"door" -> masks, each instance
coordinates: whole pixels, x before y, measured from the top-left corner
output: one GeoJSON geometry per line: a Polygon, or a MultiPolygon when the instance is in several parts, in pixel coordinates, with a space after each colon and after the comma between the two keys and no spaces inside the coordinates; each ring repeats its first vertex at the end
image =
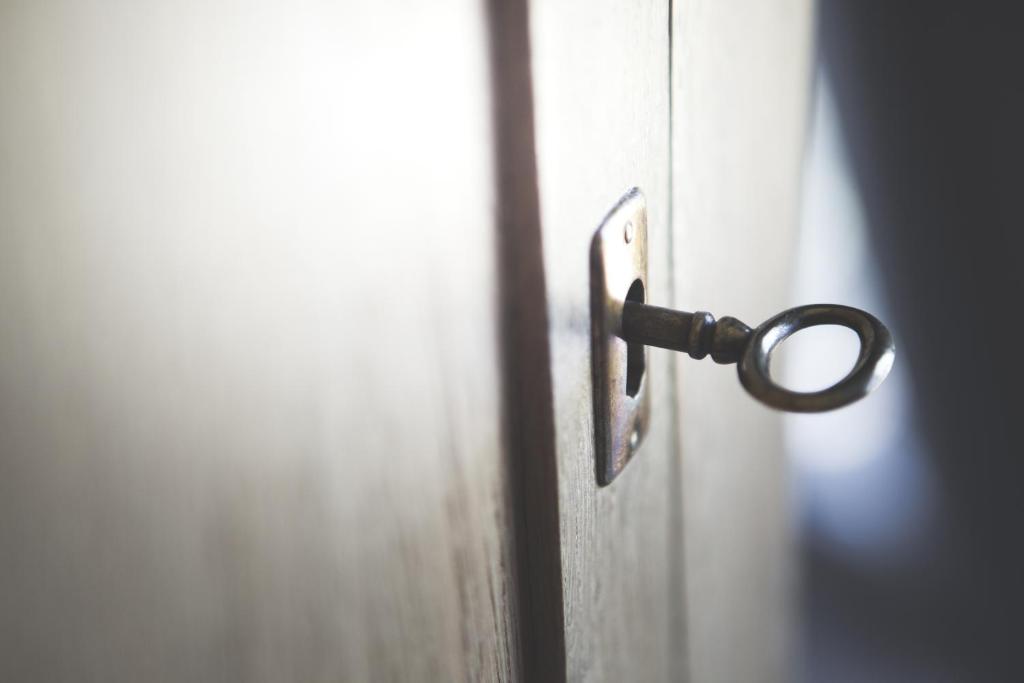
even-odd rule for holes
{"type": "MultiPolygon", "coordinates": [[[[672,114],[673,126],[673,303],[688,311],[699,307],[757,324],[786,306],[798,219],[801,162],[806,131],[813,29],[812,3],[803,1],[751,2],[675,2],[673,14],[672,114]]],[[[785,463],[779,414],[762,407],[739,390],[733,369],[680,357],[678,383],[685,619],[689,674],[694,681],[793,680],[796,674],[789,668],[797,643],[791,639],[795,539],[790,536],[785,463]]]]}
{"type": "Polygon", "coordinates": [[[739,389],[734,372],[650,348],[647,374],[652,404],[650,431],[639,451],[609,487],[595,483],[589,344],[588,247],[596,226],[628,188],[639,186],[648,202],[649,302],[733,314],[752,322],[766,319],[785,303],[796,226],[810,52],[811,10],[809,2],[541,3],[530,4],[538,183],[547,293],[558,485],[566,667],[570,680],[789,680],[791,575],[785,472],[778,415],[754,403],[739,389]]]}
{"type": "Polygon", "coordinates": [[[477,2],[435,2],[391,8],[376,3],[196,2],[45,2],[0,4],[0,226],[0,453],[2,680],[211,681],[512,680],[519,672],[503,437],[491,83],[486,8],[477,2]]]}
{"type": "Polygon", "coordinates": [[[588,261],[590,240],[605,214],[634,186],[647,197],[650,253],[649,302],[764,319],[784,302],[799,175],[810,31],[808,2],[434,2],[395,7],[375,3],[55,2],[0,5],[0,592],[3,680],[246,680],[786,680],[789,564],[778,418],[746,399],[731,372],[651,350],[647,370],[652,409],[650,430],[637,455],[610,486],[599,486],[595,474],[588,261]]]}

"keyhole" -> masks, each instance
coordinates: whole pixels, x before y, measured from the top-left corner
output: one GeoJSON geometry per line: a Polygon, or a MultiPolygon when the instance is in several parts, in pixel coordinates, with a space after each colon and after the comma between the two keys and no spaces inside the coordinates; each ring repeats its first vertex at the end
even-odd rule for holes
{"type": "MultiPolygon", "coordinates": [[[[639,391],[645,369],[645,346],[639,343],[627,342],[627,363],[626,392],[629,397],[635,397],[639,391]]],[[[638,278],[631,285],[626,296],[626,301],[638,303],[644,303],[645,294],[643,282],[638,278]]]]}

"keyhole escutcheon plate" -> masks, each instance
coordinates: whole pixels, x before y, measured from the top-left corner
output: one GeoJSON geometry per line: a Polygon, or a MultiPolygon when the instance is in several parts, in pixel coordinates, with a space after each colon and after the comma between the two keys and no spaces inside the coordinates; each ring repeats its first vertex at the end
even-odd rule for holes
{"type": "Polygon", "coordinates": [[[605,217],[593,237],[590,254],[592,357],[594,426],[597,483],[602,486],[610,484],[637,452],[647,430],[650,414],[648,352],[642,344],[629,344],[620,338],[623,303],[627,300],[644,304],[648,292],[647,222],[646,201],[639,189],[634,188],[627,193],[605,217]]]}

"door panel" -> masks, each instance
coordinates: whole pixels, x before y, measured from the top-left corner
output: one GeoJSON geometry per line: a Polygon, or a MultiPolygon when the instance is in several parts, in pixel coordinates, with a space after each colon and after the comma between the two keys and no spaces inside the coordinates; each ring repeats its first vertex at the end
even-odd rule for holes
{"type": "Polygon", "coordinates": [[[676,610],[680,610],[677,557],[682,539],[676,524],[678,466],[674,445],[672,361],[668,353],[651,352],[648,373],[654,409],[653,427],[640,451],[610,487],[598,488],[595,475],[590,356],[589,271],[590,240],[604,216],[631,187],[639,186],[648,200],[650,260],[649,300],[666,302],[670,296],[668,3],[648,2],[535,2],[530,5],[539,189],[548,303],[556,438],[567,675],[570,680],[619,681],[667,680],[683,669],[679,655],[683,638],[676,610]]]}
{"type": "MultiPolygon", "coordinates": [[[[812,30],[812,3],[802,0],[784,2],[676,0],[673,13],[673,262],[675,301],[680,308],[734,316],[756,325],[786,306],[797,222],[801,162],[805,133],[812,30]]],[[[684,526],[686,619],[692,681],[793,680],[787,665],[791,651],[792,549],[779,415],[752,400],[739,386],[734,368],[684,360],[679,363],[679,430],[682,446],[682,497],[684,526]]]]}
{"type": "Polygon", "coordinates": [[[502,424],[488,27],[482,4],[457,0],[388,7],[374,3],[204,2],[5,2],[0,7],[0,543],[0,680],[208,681],[517,680],[518,654],[502,424]]]}
{"type": "Polygon", "coordinates": [[[567,674],[570,680],[788,680],[791,567],[784,464],[778,416],[750,401],[730,368],[673,358],[670,353],[651,348],[648,380],[653,394],[652,429],[642,449],[610,487],[595,486],[592,436],[586,253],[590,237],[606,211],[630,186],[640,186],[648,200],[650,253],[649,301],[738,315],[755,324],[785,303],[799,188],[811,28],[810,4],[675,2],[671,9],[659,3],[561,3],[532,3],[531,34],[536,104],[538,173],[551,333],[552,376],[556,426],[567,674]]]}

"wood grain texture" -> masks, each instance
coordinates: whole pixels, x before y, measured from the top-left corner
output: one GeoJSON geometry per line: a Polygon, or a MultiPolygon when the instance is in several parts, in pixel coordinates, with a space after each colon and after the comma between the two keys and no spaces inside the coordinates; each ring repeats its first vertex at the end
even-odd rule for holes
{"type": "Polygon", "coordinates": [[[520,679],[505,462],[503,457],[493,145],[487,25],[483,4],[457,0],[389,6],[366,2],[4,2],[0,8],[0,501],[0,679],[62,681],[464,681],[520,679]]]}
{"type": "MultiPolygon", "coordinates": [[[[675,305],[686,310],[705,309],[717,315],[733,315],[754,326],[786,306],[794,245],[809,86],[812,7],[807,0],[719,2],[700,0],[677,0],[673,7],[673,180],[675,305]]],[[[686,614],[691,678],[695,681],[792,681],[788,661],[791,650],[792,547],[779,415],[755,402],[740,388],[734,369],[685,360],[679,363],[680,426],[685,540],[686,614]]]]}
{"type": "Polygon", "coordinates": [[[652,429],[641,451],[611,486],[598,489],[595,476],[591,384],[588,259],[591,237],[605,215],[631,186],[639,186],[647,196],[651,255],[649,294],[651,301],[666,301],[670,291],[669,253],[668,4],[659,2],[618,3],[603,1],[532,2],[530,17],[542,231],[547,285],[557,454],[567,679],[574,681],[646,681],[671,679],[683,669],[675,659],[684,639],[675,614],[682,607],[673,601],[674,553],[681,538],[672,532],[677,460],[674,456],[672,375],[670,354],[652,351],[648,370],[654,409],[652,429]]]}

